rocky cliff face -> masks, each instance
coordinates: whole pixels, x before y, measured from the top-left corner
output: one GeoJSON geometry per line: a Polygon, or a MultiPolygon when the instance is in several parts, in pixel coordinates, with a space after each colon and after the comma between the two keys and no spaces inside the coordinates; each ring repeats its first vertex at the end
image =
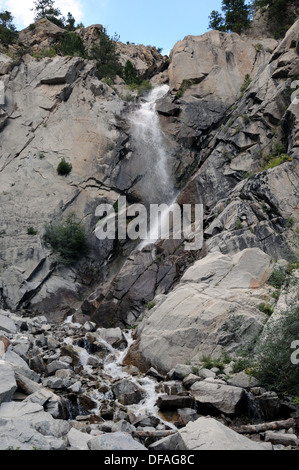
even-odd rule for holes
{"type": "MultiPolygon", "coordinates": [[[[126,363],[147,370],[154,365],[156,378],[184,378],[180,372],[190,364],[184,387],[191,391],[186,398],[202,409],[223,410],[217,401],[220,391],[227,397],[228,384],[212,375],[199,376],[192,374],[204,355],[215,359],[227,352],[237,360],[241,350],[253,353],[258,338],[263,338],[282,313],[298,303],[299,152],[299,108],[295,93],[299,68],[299,19],[281,41],[258,36],[257,31],[249,37],[212,31],[198,37],[189,36],[175,45],[169,60],[158,53],[155,48],[117,43],[122,63],[131,60],[142,79],[150,80],[155,87],[163,85],[161,94],[139,97],[118,77],[113,86],[97,79],[95,62],[76,57],[39,57],[39,53],[54,44],[65,32],[46,20],[40,20],[35,26],[20,32],[18,44],[0,55],[0,80],[5,90],[5,103],[0,106],[0,307],[24,315],[29,326],[29,317],[42,314],[59,323],[72,313],[76,321],[92,320],[92,330],[102,327],[91,339],[92,345],[105,338],[106,327],[135,327],[134,340],[126,357],[126,363]],[[95,233],[98,221],[95,209],[102,203],[112,204],[119,211],[119,196],[126,196],[128,204],[171,201],[175,194],[178,204],[202,204],[204,209],[204,244],[198,251],[185,251],[183,239],[158,241],[141,248],[138,240],[98,240],[95,233]],[[89,235],[90,252],[73,265],[62,265],[44,241],[45,224],[61,222],[69,213],[75,213],[89,235]],[[279,291],[269,280],[278,270],[293,279],[292,289],[279,291]],[[135,133],[141,118],[140,110],[150,114],[151,134],[135,133]],[[63,158],[73,166],[67,177],[57,174],[57,166],[63,158]],[[15,62],[10,56],[21,50],[22,58],[15,62]],[[163,167],[157,159],[157,154],[168,159],[163,167]],[[153,109],[153,97],[158,98],[153,109]]],[[[88,49],[99,36],[100,24],[78,31],[88,49]]],[[[12,370],[5,369],[10,400],[16,387],[12,370]]],[[[8,330],[18,347],[17,330],[8,330]]],[[[182,445],[183,432],[172,445],[182,445]]],[[[0,343],[9,346],[5,331],[0,343]]],[[[56,342],[58,357],[66,358],[56,342]]],[[[64,326],[57,336],[61,339],[68,326],[64,326]]],[[[14,317],[22,332],[20,317],[14,317]]],[[[102,366],[93,364],[98,375],[102,366]]],[[[1,316],[8,322],[8,311],[1,316]]],[[[47,347],[53,350],[50,338],[47,347]]],[[[40,337],[34,346],[40,347],[40,337]]],[[[264,392],[254,389],[258,396],[264,392]]]]}
{"type": "MultiPolygon", "coordinates": [[[[97,79],[95,62],[75,57],[34,58],[26,53],[17,63],[4,54],[0,56],[0,79],[5,88],[5,101],[0,113],[0,175],[1,179],[0,252],[0,284],[1,304],[5,308],[62,317],[68,312],[90,317],[100,326],[132,326],[146,315],[136,333],[138,340],[131,354],[131,360],[144,361],[164,370],[172,366],[178,357],[183,362],[201,354],[218,354],[224,349],[235,352],[259,335],[268,319],[258,308],[263,299],[271,300],[271,288],[266,284],[277,262],[286,263],[298,260],[298,145],[298,104],[293,94],[299,67],[299,24],[298,20],[280,42],[270,38],[246,37],[214,31],[198,37],[188,36],[174,46],[169,60],[150,47],[118,44],[122,64],[131,59],[142,79],[150,79],[154,85],[168,83],[169,90],[156,104],[163,141],[169,156],[169,171],[179,204],[204,204],[204,245],[200,251],[186,253],[180,241],[160,241],[137,251],[135,242],[107,240],[101,243],[94,234],[97,222],[96,207],[102,203],[116,204],[120,196],[126,196],[130,204],[145,201],[148,170],[142,161],[132,129],[132,116],[143,101],[118,78],[113,87],[97,79]],[[72,266],[60,266],[43,240],[44,224],[59,222],[71,211],[83,222],[88,235],[91,249],[87,257],[72,266]],[[56,168],[62,158],[73,165],[69,176],[58,176],[56,168]],[[152,312],[146,308],[152,300],[156,305],[152,312]]],[[[20,33],[18,46],[10,50],[29,47],[37,52],[51,46],[64,32],[46,20],[40,20],[34,29],[28,28],[20,33]]],[[[87,48],[98,38],[101,25],[79,30],[87,48]]]]}

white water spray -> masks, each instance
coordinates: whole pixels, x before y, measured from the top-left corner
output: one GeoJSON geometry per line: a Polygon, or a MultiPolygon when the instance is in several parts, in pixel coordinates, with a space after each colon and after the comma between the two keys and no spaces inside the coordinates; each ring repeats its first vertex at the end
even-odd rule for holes
{"type": "Polygon", "coordinates": [[[143,180],[143,194],[145,202],[149,204],[164,204],[167,206],[158,218],[151,220],[147,238],[141,242],[137,249],[141,250],[146,246],[157,241],[159,239],[163,238],[163,228],[176,201],[177,196],[175,192],[171,168],[171,155],[167,148],[156,109],[156,102],[168,93],[169,89],[169,85],[163,85],[153,89],[147,96],[139,109],[132,114],[129,119],[131,126],[131,132],[135,148],[139,156],[143,161],[146,174],[143,180]]]}
{"type": "Polygon", "coordinates": [[[145,201],[150,204],[163,202],[168,203],[173,197],[173,189],[174,187],[171,175],[170,166],[170,156],[164,141],[164,137],[160,126],[159,117],[156,111],[156,102],[168,93],[169,89],[169,85],[164,85],[156,87],[145,97],[143,102],[139,109],[129,116],[129,120],[131,124],[131,134],[134,149],[142,161],[142,169],[144,173],[142,182],[143,186],[143,194],[145,201]]]}

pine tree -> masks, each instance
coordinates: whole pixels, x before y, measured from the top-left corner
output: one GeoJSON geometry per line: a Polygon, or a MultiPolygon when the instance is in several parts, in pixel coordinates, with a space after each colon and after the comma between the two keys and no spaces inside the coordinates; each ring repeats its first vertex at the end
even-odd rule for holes
{"type": "Polygon", "coordinates": [[[250,26],[250,16],[251,10],[249,6],[245,4],[245,0],[222,0],[222,9],[225,14],[225,27],[227,31],[235,32],[240,34],[250,26]]]}
{"type": "Polygon", "coordinates": [[[75,19],[71,13],[69,11],[68,13],[66,22],[66,26],[65,26],[68,31],[75,31],[76,27],[75,26],[75,19]]]}
{"type": "Polygon", "coordinates": [[[224,14],[224,17],[218,12],[214,10],[211,13],[210,17],[210,22],[209,27],[212,29],[217,29],[221,31],[231,32],[235,32],[239,34],[243,33],[250,25],[251,21],[251,6],[246,4],[245,0],[222,0],[222,10],[224,14]]]}
{"type": "Polygon", "coordinates": [[[253,7],[256,9],[260,8],[266,12],[268,23],[272,32],[274,37],[278,39],[284,36],[285,32],[290,28],[297,18],[299,14],[299,9],[298,0],[253,0],[253,7]]]}
{"type": "Polygon", "coordinates": [[[7,45],[11,44],[15,41],[17,34],[16,28],[15,27],[12,22],[13,21],[13,17],[9,11],[2,11],[0,14],[0,43],[1,43],[7,46],[7,45]]]}
{"type": "Polygon", "coordinates": [[[60,10],[59,9],[55,7],[55,3],[54,0],[37,0],[34,2],[34,6],[33,10],[35,14],[35,21],[39,20],[40,19],[45,18],[57,25],[61,27],[64,27],[64,21],[65,21],[60,10]]]}
{"type": "Polygon", "coordinates": [[[217,11],[213,10],[210,15],[209,18],[210,19],[209,28],[213,30],[223,31],[224,29],[224,23],[225,21],[222,15],[217,11]]]}
{"type": "Polygon", "coordinates": [[[112,37],[109,37],[105,28],[103,28],[101,32],[99,41],[92,46],[90,53],[90,59],[96,60],[97,64],[98,74],[98,79],[109,78],[114,79],[116,75],[122,76],[123,71],[123,67],[119,61],[120,55],[117,50],[116,43],[120,38],[116,34],[112,37]]]}

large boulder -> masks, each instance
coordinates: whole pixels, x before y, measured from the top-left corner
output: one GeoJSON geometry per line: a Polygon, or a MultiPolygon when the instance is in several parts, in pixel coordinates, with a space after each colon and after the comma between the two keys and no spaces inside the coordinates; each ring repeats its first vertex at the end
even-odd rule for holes
{"type": "Polygon", "coordinates": [[[114,432],[110,434],[105,434],[94,438],[88,441],[87,444],[89,449],[94,451],[95,450],[104,450],[109,451],[113,450],[122,451],[138,451],[142,450],[144,451],[148,450],[141,444],[135,440],[134,440],[132,436],[128,434],[120,432],[114,432]]]}
{"type": "Polygon", "coordinates": [[[211,412],[222,413],[229,415],[236,415],[241,408],[245,398],[245,391],[241,388],[228,385],[224,383],[220,383],[216,380],[212,381],[209,379],[202,381],[198,381],[191,386],[191,394],[195,399],[198,411],[210,410],[211,412]]]}
{"type": "Polygon", "coordinates": [[[180,450],[185,451],[214,450],[271,450],[272,448],[271,444],[265,444],[253,441],[239,434],[225,426],[223,424],[212,418],[201,417],[195,421],[189,423],[177,433],[172,436],[163,439],[151,445],[150,449],[155,451],[162,450],[180,450]]]}
{"type": "Polygon", "coordinates": [[[146,396],[146,392],[138,385],[127,379],[122,379],[116,382],[112,386],[112,390],[115,397],[118,401],[124,405],[130,405],[139,403],[146,396]]]}
{"type": "Polygon", "coordinates": [[[258,249],[248,249],[234,255],[223,255],[219,252],[210,253],[203,259],[198,261],[187,270],[178,286],[160,302],[140,324],[137,331],[137,340],[131,351],[132,359],[134,355],[134,348],[138,350],[143,359],[158,369],[167,372],[176,365],[193,359],[198,361],[203,355],[219,357],[224,350],[233,354],[251,344],[261,331],[268,317],[258,309],[268,291],[267,287],[263,287],[273,271],[273,263],[270,257],[258,249]]]}

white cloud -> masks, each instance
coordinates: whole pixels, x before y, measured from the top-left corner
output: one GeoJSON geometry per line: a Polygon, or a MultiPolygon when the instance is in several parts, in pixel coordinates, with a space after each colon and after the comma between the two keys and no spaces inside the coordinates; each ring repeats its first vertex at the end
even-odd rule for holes
{"type": "MultiPolygon", "coordinates": [[[[0,0],[0,10],[6,9],[11,12],[14,18],[14,23],[17,27],[19,29],[26,27],[33,22],[34,18],[34,14],[31,10],[34,6],[34,0],[0,0]]],[[[62,14],[66,17],[68,12],[70,11],[75,18],[76,22],[80,22],[83,17],[83,9],[80,0],[56,0],[55,6],[61,10],[62,14]]]]}
{"type": "Polygon", "coordinates": [[[56,0],[55,5],[61,10],[62,14],[66,17],[69,11],[73,15],[76,20],[77,23],[81,21],[83,18],[83,8],[79,0],[56,0]]]}
{"type": "Polygon", "coordinates": [[[14,23],[18,27],[24,27],[29,25],[33,21],[34,15],[31,9],[34,7],[33,0],[7,0],[3,2],[2,1],[4,8],[11,12],[14,18],[14,23]]]}

